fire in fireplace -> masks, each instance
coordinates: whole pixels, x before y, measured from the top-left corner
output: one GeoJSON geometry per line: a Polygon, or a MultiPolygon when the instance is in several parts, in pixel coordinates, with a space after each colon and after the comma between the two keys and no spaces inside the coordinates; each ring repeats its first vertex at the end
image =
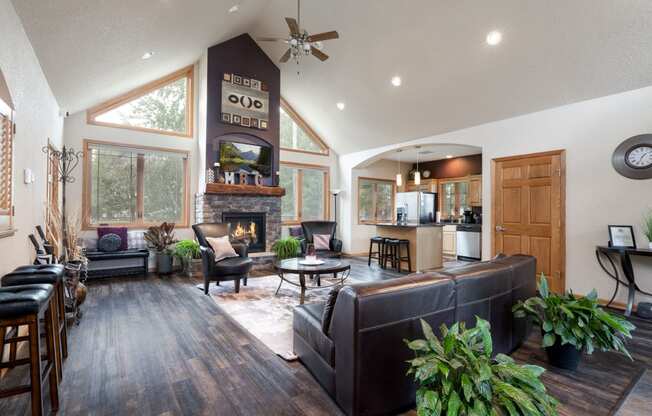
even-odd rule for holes
{"type": "Polygon", "coordinates": [[[246,213],[226,212],[222,214],[222,222],[229,225],[230,240],[242,242],[248,245],[250,252],[264,252],[266,249],[266,228],[265,213],[246,213]]]}

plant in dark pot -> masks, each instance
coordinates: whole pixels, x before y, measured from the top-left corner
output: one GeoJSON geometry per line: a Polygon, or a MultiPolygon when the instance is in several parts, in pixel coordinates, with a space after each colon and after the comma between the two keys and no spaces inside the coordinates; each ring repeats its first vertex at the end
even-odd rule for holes
{"type": "Polygon", "coordinates": [[[280,260],[297,257],[298,253],[300,249],[300,240],[295,237],[290,236],[285,238],[280,239],[274,242],[272,246],[272,250],[276,255],[277,260],[280,260]]]}
{"type": "Polygon", "coordinates": [[[625,338],[630,338],[635,326],[620,315],[609,313],[599,306],[597,294],[594,288],[586,297],[577,297],[570,291],[562,295],[550,293],[546,277],[542,274],[538,286],[539,296],[530,298],[524,302],[520,301],[512,308],[516,317],[524,318],[529,317],[540,327],[543,336],[542,345],[546,351],[550,363],[557,367],[574,371],[580,363],[582,353],[592,354],[595,349],[619,352],[632,359],[624,344],[625,338]]]}
{"type": "Polygon", "coordinates": [[[183,272],[189,276],[191,275],[192,271],[193,260],[197,260],[201,258],[200,246],[198,242],[194,240],[186,239],[187,240],[182,240],[176,243],[172,251],[175,258],[177,258],[181,264],[183,272]]]}
{"type": "Polygon", "coordinates": [[[492,341],[489,323],[476,316],[476,326],[470,329],[466,328],[464,323],[456,323],[449,328],[441,326],[441,340],[435,336],[429,324],[421,319],[421,323],[425,338],[406,342],[408,347],[415,352],[415,358],[407,362],[411,365],[407,373],[413,376],[418,388],[416,395],[417,415],[444,415],[448,416],[467,415],[485,416],[502,415],[552,416],[557,414],[556,407],[557,401],[547,394],[545,387],[539,378],[545,370],[537,366],[516,364],[512,358],[503,354],[498,354],[492,359],[492,341]]]}
{"type": "Polygon", "coordinates": [[[174,234],[174,230],[175,224],[165,222],[158,226],[151,226],[144,234],[144,238],[147,242],[149,247],[156,252],[157,274],[168,274],[172,273],[173,257],[170,246],[176,242],[174,234]]]}

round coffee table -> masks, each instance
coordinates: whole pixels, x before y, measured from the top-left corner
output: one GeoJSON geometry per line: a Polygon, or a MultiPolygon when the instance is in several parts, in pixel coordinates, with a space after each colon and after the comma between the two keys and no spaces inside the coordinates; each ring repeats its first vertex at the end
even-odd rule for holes
{"type": "Polygon", "coordinates": [[[304,304],[305,290],[312,289],[326,288],[343,284],[350,274],[350,265],[340,259],[319,259],[325,262],[319,265],[303,265],[299,262],[305,259],[301,258],[292,258],[278,261],[274,265],[276,270],[281,280],[277,289],[276,295],[280,289],[283,282],[293,285],[301,289],[300,304],[304,304]],[[331,273],[335,279],[339,279],[336,283],[321,286],[321,275],[326,275],[331,273]],[[306,274],[315,283],[312,285],[306,285],[306,274]],[[298,279],[290,277],[289,275],[298,275],[298,279]]]}

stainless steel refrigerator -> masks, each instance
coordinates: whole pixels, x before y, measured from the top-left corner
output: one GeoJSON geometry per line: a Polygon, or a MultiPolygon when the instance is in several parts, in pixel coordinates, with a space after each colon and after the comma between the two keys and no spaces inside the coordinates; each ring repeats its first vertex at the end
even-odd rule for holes
{"type": "Polygon", "coordinates": [[[404,213],[401,218],[397,218],[397,222],[412,224],[426,224],[436,222],[437,198],[437,193],[427,192],[413,191],[415,192],[398,192],[395,197],[397,214],[404,213]]]}

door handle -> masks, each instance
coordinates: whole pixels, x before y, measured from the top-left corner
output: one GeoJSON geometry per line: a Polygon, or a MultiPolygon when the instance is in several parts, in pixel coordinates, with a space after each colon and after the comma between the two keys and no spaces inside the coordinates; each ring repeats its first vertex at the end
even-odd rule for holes
{"type": "Polygon", "coordinates": [[[503,226],[497,225],[495,228],[495,229],[497,232],[501,232],[505,231],[505,228],[503,226]]]}

